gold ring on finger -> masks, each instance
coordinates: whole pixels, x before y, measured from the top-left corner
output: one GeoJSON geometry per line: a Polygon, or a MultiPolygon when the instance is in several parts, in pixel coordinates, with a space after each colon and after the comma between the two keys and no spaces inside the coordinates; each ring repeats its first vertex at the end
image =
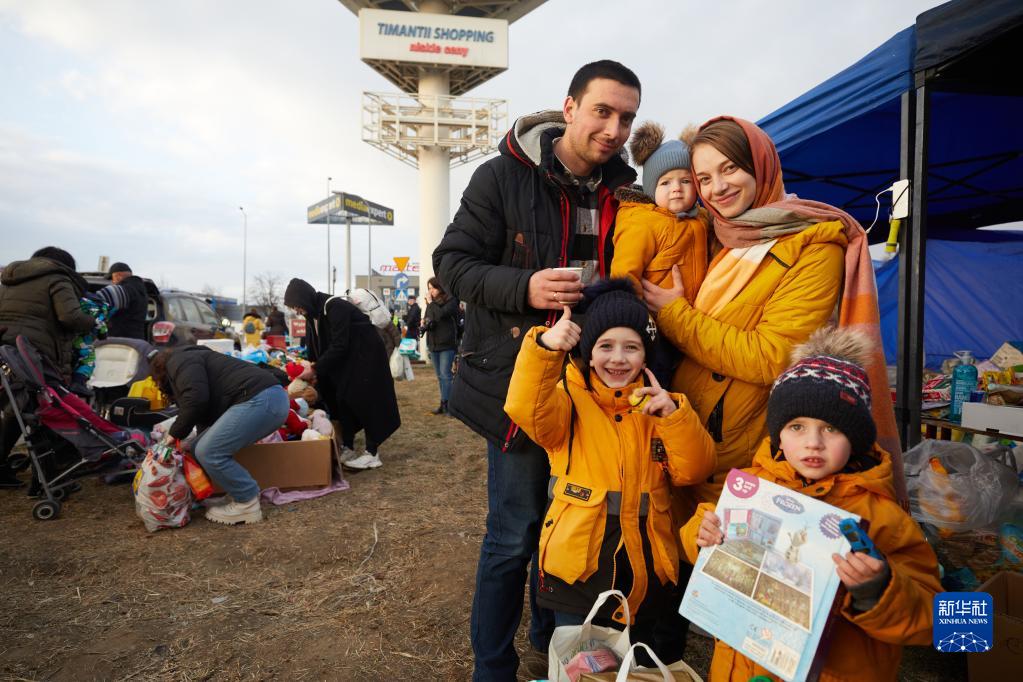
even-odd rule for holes
{"type": "Polygon", "coordinates": [[[552,298],[554,301],[558,301],[559,292],[556,291],[552,293],[552,298]]]}

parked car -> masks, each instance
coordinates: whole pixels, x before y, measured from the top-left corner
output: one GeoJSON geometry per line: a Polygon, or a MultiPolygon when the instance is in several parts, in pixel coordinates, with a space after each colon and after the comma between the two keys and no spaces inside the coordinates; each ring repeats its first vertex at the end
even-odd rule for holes
{"type": "Polygon", "coordinates": [[[227,319],[219,319],[207,299],[199,295],[177,290],[164,290],[160,292],[162,297],[162,317],[152,325],[151,339],[153,344],[159,346],[170,346],[194,344],[201,339],[232,339],[236,348],[240,348],[240,337],[227,319]]]}
{"type": "MultiPolygon", "coordinates": [[[[149,298],[147,310],[147,340],[159,347],[195,344],[200,339],[228,338],[234,341],[236,347],[240,347],[240,337],[231,326],[229,322],[218,317],[207,299],[198,294],[172,289],[160,290],[151,279],[142,278],[149,298]]],[[[87,272],[82,274],[91,291],[97,291],[111,283],[104,272],[87,272]]]]}

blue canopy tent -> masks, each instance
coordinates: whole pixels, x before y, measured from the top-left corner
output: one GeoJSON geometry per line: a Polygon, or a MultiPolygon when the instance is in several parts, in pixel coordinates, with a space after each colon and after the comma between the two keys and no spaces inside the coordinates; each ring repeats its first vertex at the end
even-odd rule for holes
{"type": "MultiPolygon", "coordinates": [[[[924,335],[925,366],[936,369],[957,350],[971,349],[978,358],[990,357],[1006,340],[1023,339],[1023,275],[1023,232],[982,231],[974,233],[976,237],[983,236],[987,241],[959,241],[928,239],[927,248],[924,335]]],[[[896,364],[898,353],[898,305],[899,265],[896,259],[879,265],[875,263],[884,351],[888,364],[896,364]]]]}
{"type": "MultiPolygon", "coordinates": [[[[842,207],[866,226],[872,223],[878,208],[875,197],[901,178],[910,180],[910,214],[899,235],[897,332],[896,352],[898,371],[896,412],[904,447],[919,441],[923,354],[926,246],[928,238],[963,239],[963,231],[1023,219],[1023,80],[1018,72],[1018,45],[1023,44],[1023,4],[1017,0],[953,0],[918,16],[916,24],[900,32],[858,62],[758,122],[778,145],[787,191],[842,207]]],[[[884,240],[888,230],[872,231],[871,242],[884,240]]],[[[974,301],[960,299],[953,304],[970,308],[974,301]]],[[[885,197],[882,206],[891,205],[891,197],[885,197]]]]}

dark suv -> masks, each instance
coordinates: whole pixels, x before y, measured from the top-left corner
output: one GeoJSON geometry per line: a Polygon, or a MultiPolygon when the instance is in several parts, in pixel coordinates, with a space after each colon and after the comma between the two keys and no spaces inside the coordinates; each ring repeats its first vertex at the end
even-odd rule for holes
{"type": "MultiPolygon", "coordinates": [[[[239,337],[230,324],[223,324],[206,299],[199,295],[177,290],[160,290],[153,281],[142,277],[148,296],[147,319],[147,340],[158,346],[171,346],[195,344],[199,339],[230,338],[239,346],[239,337]]],[[[102,272],[80,273],[86,280],[91,291],[97,291],[111,283],[102,272]]]]}
{"type": "Polygon", "coordinates": [[[238,348],[239,342],[238,335],[230,325],[219,318],[207,300],[199,295],[176,290],[161,290],[163,315],[153,323],[151,330],[151,339],[154,345],[175,346],[185,344],[193,344],[202,339],[232,339],[238,348]]]}

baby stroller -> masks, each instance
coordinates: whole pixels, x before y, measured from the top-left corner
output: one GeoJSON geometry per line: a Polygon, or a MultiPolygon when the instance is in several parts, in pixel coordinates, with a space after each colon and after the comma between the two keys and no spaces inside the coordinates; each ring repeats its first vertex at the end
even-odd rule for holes
{"type": "Polygon", "coordinates": [[[15,345],[0,346],[0,378],[8,408],[6,414],[16,419],[27,447],[29,458],[42,499],[33,506],[32,514],[36,520],[49,520],[59,516],[62,501],[72,491],[78,477],[127,460],[135,464],[143,458],[147,444],[143,434],[130,434],[96,415],[87,404],[61,384],[59,374],[32,346],[24,337],[18,335],[15,345]]]}
{"type": "Polygon", "coordinates": [[[89,383],[94,392],[93,405],[100,415],[118,425],[127,428],[140,428],[148,431],[153,426],[174,416],[177,412],[177,408],[169,407],[153,411],[147,399],[127,397],[132,384],[149,376],[149,355],[157,349],[143,340],[127,338],[111,337],[97,342],[96,347],[96,366],[89,383]]]}

